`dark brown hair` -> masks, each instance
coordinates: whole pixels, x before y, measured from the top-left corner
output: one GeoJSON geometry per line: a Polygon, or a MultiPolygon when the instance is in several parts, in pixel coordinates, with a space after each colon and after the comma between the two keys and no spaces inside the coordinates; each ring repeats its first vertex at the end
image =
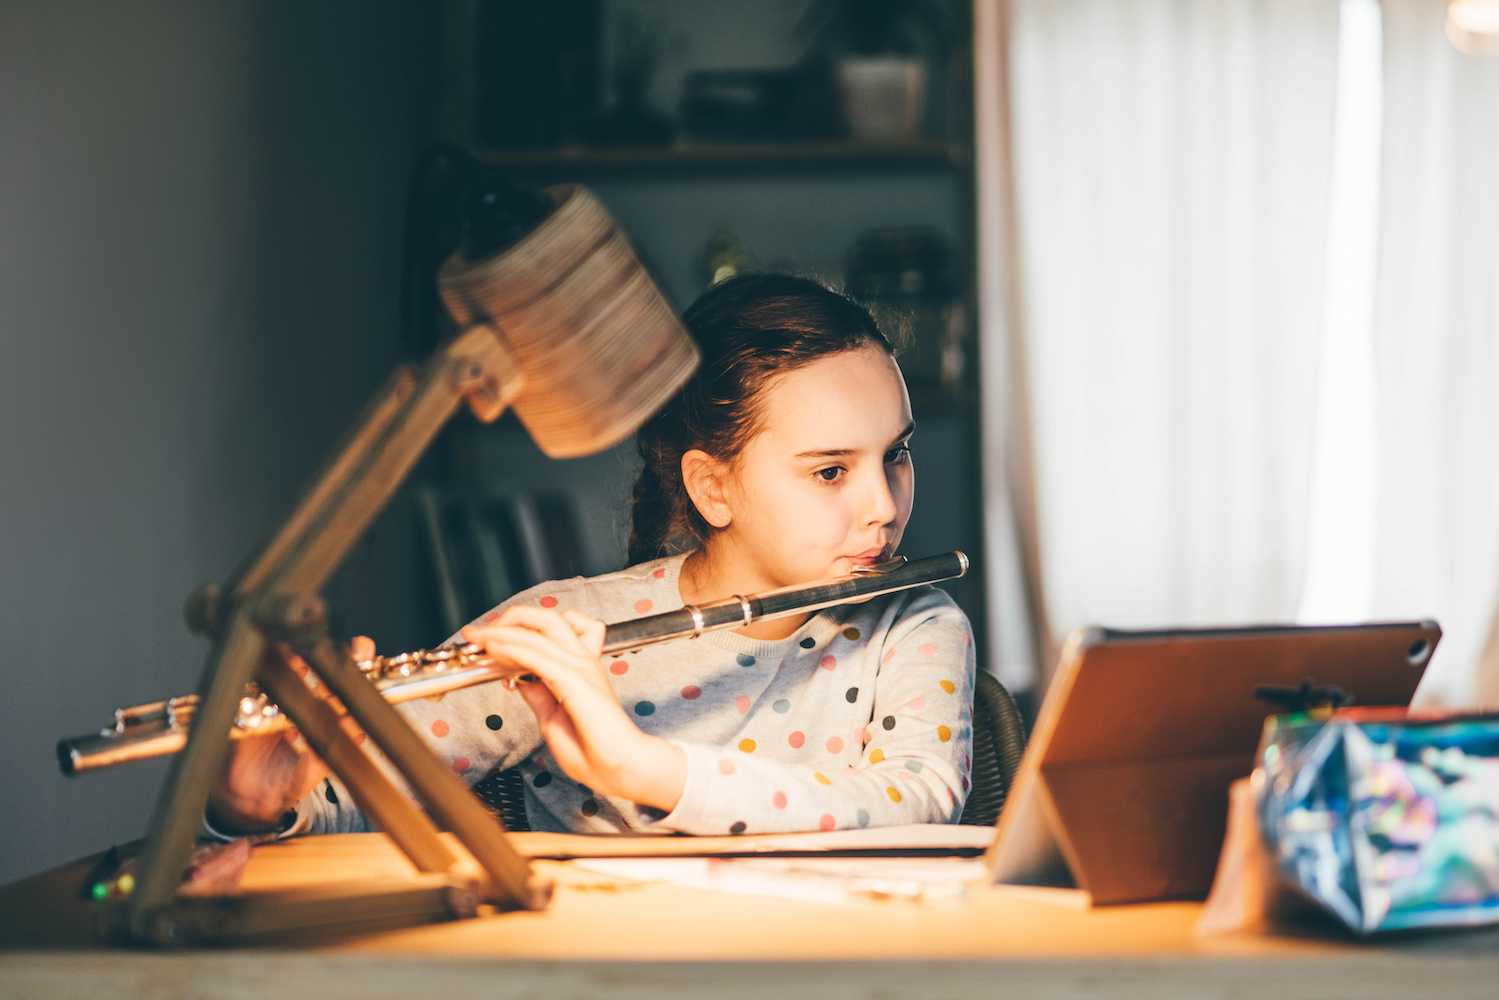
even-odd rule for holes
{"type": "Polygon", "coordinates": [[[894,354],[895,349],[866,308],[815,280],[780,274],[750,274],[726,280],[703,294],[685,313],[682,320],[702,351],[702,363],[691,379],[638,433],[638,447],[643,465],[634,487],[628,555],[631,564],[703,544],[711,531],[690,500],[681,477],[681,459],[686,450],[699,449],[722,461],[733,461],[758,429],[760,396],[771,379],[823,357],[872,345],[894,354]]]}

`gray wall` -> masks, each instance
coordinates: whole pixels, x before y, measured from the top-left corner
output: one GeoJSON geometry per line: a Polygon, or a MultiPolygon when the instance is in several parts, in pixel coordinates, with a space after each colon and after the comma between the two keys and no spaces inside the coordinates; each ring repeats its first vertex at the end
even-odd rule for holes
{"type": "MultiPolygon", "coordinates": [[[[199,582],[224,577],[272,526],[395,360],[401,214],[407,172],[430,119],[432,33],[424,5],[382,2],[82,4],[7,0],[0,8],[0,622],[5,682],[0,691],[0,748],[8,820],[0,826],[0,882],[142,833],[165,768],[150,764],[66,781],[53,764],[52,742],[103,725],[113,707],[192,688],[206,650],[181,627],[181,599],[199,582]]],[[[424,637],[409,605],[407,521],[393,516],[361,545],[332,592],[348,623],[392,649],[424,637]]]]}

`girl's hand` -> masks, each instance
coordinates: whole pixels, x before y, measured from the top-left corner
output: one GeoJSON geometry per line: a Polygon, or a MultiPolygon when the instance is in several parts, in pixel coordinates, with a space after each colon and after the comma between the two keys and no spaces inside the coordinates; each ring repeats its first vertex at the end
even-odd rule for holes
{"type": "MultiPolygon", "coordinates": [[[[271,829],[327,776],[328,770],[319,758],[311,752],[301,734],[294,729],[231,740],[229,754],[220,782],[210,793],[208,809],[211,824],[227,833],[252,833],[271,829]]],[[[351,654],[358,659],[373,657],[375,643],[369,637],[357,636],[351,641],[351,654]]],[[[287,660],[296,672],[305,675],[309,669],[299,657],[292,655],[287,660]]],[[[346,717],[344,721],[351,735],[358,731],[353,720],[346,717]]]]}
{"type": "Polygon", "coordinates": [[[573,611],[557,611],[518,605],[506,609],[493,624],[472,625],[462,630],[464,640],[481,645],[497,663],[534,676],[535,681],[522,681],[517,688],[535,714],[541,734],[562,770],[572,779],[596,791],[669,812],[679,800],[686,778],[686,756],[673,744],[640,731],[621,706],[600,660],[605,624],[573,611]]]}

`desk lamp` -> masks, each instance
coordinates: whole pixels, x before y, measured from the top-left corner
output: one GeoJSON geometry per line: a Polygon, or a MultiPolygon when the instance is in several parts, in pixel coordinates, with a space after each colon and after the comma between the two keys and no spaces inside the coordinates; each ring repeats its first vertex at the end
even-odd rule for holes
{"type": "Polygon", "coordinates": [[[481,901],[506,908],[541,908],[551,892],[505,838],[502,825],[360,674],[347,651],[331,640],[319,591],[446,421],[464,404],[482,421],[492,422],[510,407],[549,457],[571,457],[607,448],[631,434],[680,387],[698,364],[698,351],[608,213],[586,189],[567,185],[527,195],[491,181],[471,162],[464,242],[438,270],[442,298],[459,331],[422,366],[398,369],[273,538],[224,587],[205,587],[188,602],[189,623],[213,639],[188,744],[175,760],[158,799],[134,891],[117,915],[119,932],[135,942],[162,944],[251,939],[268,933],[406,923],[471,915],[481,901]],[[210,897],[178,893],[211,788],[225,764],[231,720],[250,681],[258,682],[416,869],[410,883],[374,890],[364,886],[326,887],[296,892],[210,897]],[[376,767],[366,748],[377,748],[428,808],[430,819],[376,767]],[[339,723],[340,707],[368,734],[367,745],[354,741],[339,723]],[[471,859],[454,852],[433,819],[452,832],[471,859]],[[297,653],[310,669],[305,677],[292,669],[297,653]]]}

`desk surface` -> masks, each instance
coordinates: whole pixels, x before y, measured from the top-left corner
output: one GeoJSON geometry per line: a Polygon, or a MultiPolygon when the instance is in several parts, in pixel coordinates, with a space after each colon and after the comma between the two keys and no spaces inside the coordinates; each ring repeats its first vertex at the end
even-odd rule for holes
{"type": "MultiPolygon", "coordinates": [[[[1278,993],[1287,995],[1428,994],[1438,981],[1444,996],[1493,996],[1499,976],[1499,930],[1405,936],[1369,943],[1316,934],[1194,936],[1200,904],[1170,903],[1086,909],[1038,890],[977,885],[954,900],[808,902],[630,881],[565,862],[535,863],[559,888],[545,912],[503,914],[268,950],[152,952],[96,949],[80,945],[89,923],[87,905],[76,898],[86,860],[0,889],[1,984],[8,995],[245,996],[274,984],[276,997],[409,995],[481,987],[491,995],[586,995],[607,988],[616,995],[775,994],[827,997],[990,993],[1000,983],[1037,995],[1239,996],[1278,993]]],[[[241,885],[248,892],[318,885],[333,879],[385,884],[410,872],[403,858],[378,834],[303,838],[257,849],[241,885]]]]}

